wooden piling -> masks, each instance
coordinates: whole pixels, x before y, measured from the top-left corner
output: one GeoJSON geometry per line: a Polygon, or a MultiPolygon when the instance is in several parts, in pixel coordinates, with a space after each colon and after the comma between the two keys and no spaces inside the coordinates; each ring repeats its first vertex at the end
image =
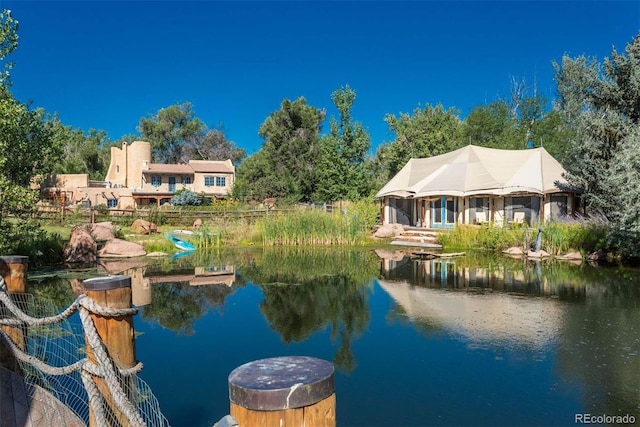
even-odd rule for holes
{"type": "Polygon", "coordinates": [[[332,363],[317,358],[302,356],[292,356],[257,360],[238,367],[229,376],[230,413],[238,423],[239,427],[300,427],[304,426],[325,427],[336,427],[336,405],[334,367],[332,363]]]}
{"type": "MultiPolygon", "coordinates": [[[[132,315],[112,317],[107,317],[92,313],[91,317],[101,340],[104,344],[110,357],[117,368],[129,368],[134,366],[136,362],[135,353],[135,341],[132,315]]],[[[110,308],[131,308],[132,300],[131,278],[129,276],[118,275],[112,276],[88,279],[83,282],[85,294],[100,306],[110,308]]],[[[112,415],[114,419],[109,420],[115,425],[127,426],[128,422],[124,415],[118,408],[114,401],[104,380],[94,376],[94,380],[106,403],[105,412],[112,415]]],[[[87,359],[96,364],[96,358],[87,339],[87,359]]],[[[90,427],[98,427],[92,410],[90,410],[90,427]]],[[[123,380],[123,387],[126,393],[133,385],[128,380],[123,380]]]]}
{"type": "MultiPolygon", "coordinates": [[[[23,256],[13,255],[0,257],[0,272],[6,284],[7,290],[19,307],[23,308],[23,300],[17,294],[26,294],[27,288],[28,256],[23,256]]],[[[18,348],[24,349],[26,341],[26,328],[23,326],[2,326],[2,329],[18,348]]],[[[18,361],[13,355],[10,350],[0,343],[0,365],[17,373],[21,373],[18,361]]],[[[0,306],[1,311],[7,309],[0,306]]]]}

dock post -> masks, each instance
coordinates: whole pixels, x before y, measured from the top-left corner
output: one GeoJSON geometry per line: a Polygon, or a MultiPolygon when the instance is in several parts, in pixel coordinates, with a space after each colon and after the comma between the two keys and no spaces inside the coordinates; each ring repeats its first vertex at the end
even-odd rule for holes
{"type": "MultiPolygon", "coordinates": [[[[135,341],[132,315],[109,317],[102,316],[91,312],[91,317],[100,338],[105,347],[108,354],[117,368],[129,368],[134,366],[136,362],[135,351],[135,341]]],[[[83,280],[84,293],[100,306],[115,309],[132,308],[132,298],[131,277],[122,275],[117,275],[83,280]]],[[[119,421],[113,425],[128,426],[127,418],[118,408],[112,397],[104,380],[100,378],[94,377],[95,382],[105,400],[108,411],[119,421]]],[[[97,363],[96,357],[91,348],[87,338],[87,359],[93,363],[97,363]]],[[[90,409],[90,427],[98,427],[93,411],[90,409]]],[[[132,384],[127,383],[122,386],[126,393],[130,390],[132,384]]]]}
{"type": "MultiPolygon", "coordinates": [[[[10,295],[15,294],[26,294],[27,288],[28,256],[11,255],[0,257],[0,272],[6,284],[7,290],[10,295]]],[[[24,349],[26,341],[26,328],[23,326],[2,326],[2,330],[13,342],[19,348],[24,349]]],[[[13,355],[9,349],[0,343],[0,365],[17,373],[21,373],[18,361],[13,355]]],[[[20,307],[23,300],[16,296],[18,300],[14,300],[20,307]]]]}
{"type": "Polygon", "coordinates": [[[335,370],[333,364],[327,361],[311,357],[301,356],[291,356],[289,357],[278,357],[253,361],[236,368],[229,376],[230,413],[235,419],[240,427],[260,426],[265,427],[300,427],[304,426],[325,427],[336,427],[336,403],[334,374],[335,370]]]}

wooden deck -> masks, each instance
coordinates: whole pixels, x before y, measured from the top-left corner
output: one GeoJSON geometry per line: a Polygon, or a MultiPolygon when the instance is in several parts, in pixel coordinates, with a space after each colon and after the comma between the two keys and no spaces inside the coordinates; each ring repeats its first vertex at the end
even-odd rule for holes
{"type": "Polygon", "coordinates": [[[40,387],[26,385],[22,377],[7,369],[0,367],[0,427],[73,427],[86,426],[84,422],[67,407],[55,397],[40,387]]]}

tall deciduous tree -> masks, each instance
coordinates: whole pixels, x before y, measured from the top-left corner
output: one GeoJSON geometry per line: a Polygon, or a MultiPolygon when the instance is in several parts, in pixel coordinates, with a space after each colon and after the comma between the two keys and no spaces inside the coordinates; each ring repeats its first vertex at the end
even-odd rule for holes
{"type": "Polygon", "coordinates": [[[546,98],[536,94],[529,96],[524,93],[522,86],[518,84],[517,90],[512,96],[510,102],[500,99],[485,105],[474,107],[465,120],[463,133],[465,143],[494,148],[505,149],[521,149],[543,147],[559,161],[563,162],[566,156],[568,141],[571,132],[564,122],[558,110],[549,110],[546,98]]]}
{"type": "MultiPolygon", "coordinates": [[[[47,119],[42,110],[33,110],[27,105],[15,100],[9,89],[10,81],[9,68],[6,63],[0,81],[0,251],[11,250],[21,236],[14,233],[17,228],[10,222],[4,220],[8,214],[21,219],[29,215],[35,207],[39,194],[31,186],[33,178],[48,173],[55,159],[59,158],[59,153],[52,137],[51,123],[47,119]]],[[[3,10],[0,14],[0,59],[4,62],[7,56],[17,48],[17,33],[18,23],[11,16],[9,11],[3,10]]],[[[33,231],[33,227],[26,230],[33,231]]]]}
{"type": "Polygon", "coordinates": [[[190,103],[177,104],[159,110],[155,115],[141,119],[138,126],[138,130],[144,139],[151,143],[153,160],[157,162],[164,163],[184,163],[188,160],[185,156],[186,147],[194,141],[197,136],[205,130],[205,125],[195,114],[190,103]]]}
{"type": "Polygon", "coordinates": [[[246,151],[242,148],[236,146],[234,142],[227,139],[223,123],[216,129],[209,129],[196,135],[192,142],[186,147],[186,155],[189,159],[200,160],[225,160],[229,159],[235,164],[239,163],[246,155],[246,151]]]}
{"type": "Polygon", "coordinates": [[[396,134],[395,141],[380,147],[377,154],[378,160],[388,172],[389,177],[395,175],[406,163],[411,158],[422,158],[442,154],[461,147],[463,143],[461,136],[461,123],[457,112],[454,108],[446,109],[440,104],[434,107],[429,105],[423,108],[415,108],[412,114],[402,113],[398,116],[387,114],[385,118],[390,130],[396,134]]]}
{"type": "MultiPolygon", "coordinates": [[[[638,34],[626,48],[625,53],[621,54],[614,49],[610,57],[600,64],[595,60],[583,56],[574,59],[564,55],[560,64],[554,63],[559,95],[558,105],[565,119],[575,133],[571,143],[566,167],[568,171],[567,178],[573,185],[584,188],[586,204],[593,210],[598,211],[613,221],[615,242],[628,249],[640,245],[640,228],[637,224],[635,212],[640,211],[640,202],[635,191],[637,181],[640,116],[640,34],[638,34]]],[[[640,255],[636,249],[631,255],[636,256],[640,255]]]]}
{"type": "Polygon", "coordinates": [[[53,173],[89,174],[90,179],[96,180],[100,180],[104,179],[110,160],[110,148],[111,142],[104,130],[99,130],[91,129],[86,133],[79,129],[74,129],[70,126],[65,126],[57,118],[52,121],[53,138],[60,147],[62,151],[61,160],[53,165],[53,173]]]}
{"type": "Polygon", "coordinates": [[[486,105],[473,107],[466,119],[463,133],[465,143],[470,144],[487,147],[505,149],[522,149],[526,148],[526,131],[519,127],[517,118],[513,114],[513,110],[509,104],[504,100],[497,100],[486,105]]]}
{"type": "Polygon", "coordinates": [[[331,97],[339,113],[340,119],[331,118],[329,134],[321,138],[321,155],[317,170],[317,190],[315,196],[316,200],[333,201],[343,198],[356,200],[369,195],[371,191],[370,183],[367,179],[365,168],[365,157],[370,145],[370,137],[360,122],[354,122],[351,116],[352,108],[356,98],[356,92],[347,85],[333,92],[331,97]]]}
{"type": "Polygon", "coordinates": [[[320,156],[319,138],[324,112],[310,105],[301,97],[292,102],[287,99],[282,101],[280,109],[270,114],[259,128],[259,135],[265,140],[261,149],[242,163],[238,169],[238,183],[241,188],[250,188],[251,194],[244,195],[258,200],[268,197],[286,198],[292,201],[310,201],[316,189],[316,165],[320,156]]]}
{"type": "Polygon", "coordinates": [[[190,160],[225,160],[230,159],[235,163],[240,162],[246,155],[245,150],[236,146],[234,142],[227,139],[223,124],[216,128],[209,129],[202,120],[195,116],[192,104],[187,102],[170,106],[162,109],[152,116],[143,118],[139,120],[138,130],[144,139],[151,143],[153,160],[162,163],[186,163],[190,160]]]}
{"type": "Polygon", "coordinates": [[[3,67],[0,71],[0,85],[7,87],[11,86],[10,72],[14,64],[12,61],[8,61],[7,58],[18,46],[18,21],[13,18],[10,10],[4,9],[0,11],[0,63],[3,67]]]}

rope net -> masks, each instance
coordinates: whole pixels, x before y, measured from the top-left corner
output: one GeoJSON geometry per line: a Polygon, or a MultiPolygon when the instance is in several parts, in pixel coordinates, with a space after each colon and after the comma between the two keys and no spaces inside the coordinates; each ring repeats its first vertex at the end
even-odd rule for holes
{"type": "Polygon", "coordinates": [[[119,369],[111,359],[98,335],[90,315],[96,313],[105,316],[121,316],[135,313],[137,309],[108,309],[98,305],[85,295],[80,295],[64,312],[58,313],[50,301],[30,294],[8,294],[4,280],[0,278],[0,356],[3,366],[11,366],[24,377],[25,397],[35,420],[34,425],[89,425],[90,415],[98,426],[169,426],[150,387],[137,375],[142,367],[141,362],[129,369],[119,369]],[[87,345],[92,349],[96,363],[87,358],[87,345]]]}

